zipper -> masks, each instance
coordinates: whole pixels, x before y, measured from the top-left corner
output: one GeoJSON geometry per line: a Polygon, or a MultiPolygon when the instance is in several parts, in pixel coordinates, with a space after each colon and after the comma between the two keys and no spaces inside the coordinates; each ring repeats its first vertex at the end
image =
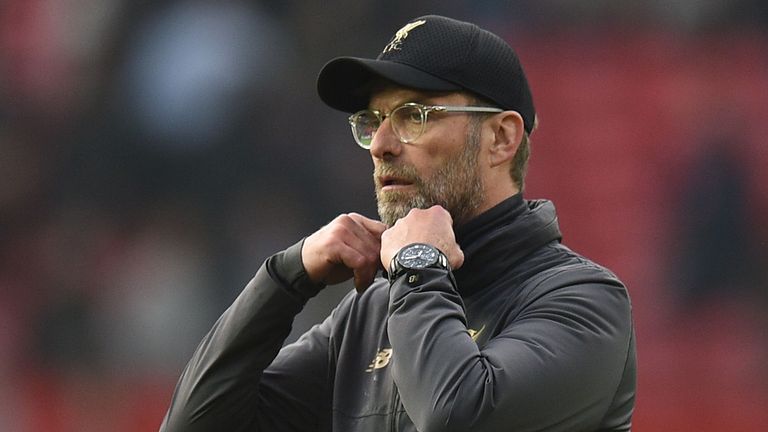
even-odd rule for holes
{"type": "Polygon", "coordinates": [[[399,420],[398,416],[400,401],[399,393],[393,379],[392,385],[393,391],[391,400],[392,404],[393,413],[391,417],[390,428],[389,427],[390,432],[395,432],[399,431],[399,420]]]}

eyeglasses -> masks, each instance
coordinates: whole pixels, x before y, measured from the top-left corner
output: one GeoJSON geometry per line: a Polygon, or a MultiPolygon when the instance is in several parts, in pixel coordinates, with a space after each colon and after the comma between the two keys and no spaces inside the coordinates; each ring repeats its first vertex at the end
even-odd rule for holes
{"type": "Polygon", "coordinates": [[[410,102],[397,107],[387,114],[382,113],[377,110],[362,110],[350,116],[349,121],[354,138],[358,145],[365,149],[370,149],[373,138],[378,129],[386,118],[389,118],[392,129],[400,141],[404,143],[410,143],[416,140],[425,132],[429,112],[436,112],[498,113],[504,110],[491,107],[465,106],[450,106],[438,105],[428,106],[410,102]]]}

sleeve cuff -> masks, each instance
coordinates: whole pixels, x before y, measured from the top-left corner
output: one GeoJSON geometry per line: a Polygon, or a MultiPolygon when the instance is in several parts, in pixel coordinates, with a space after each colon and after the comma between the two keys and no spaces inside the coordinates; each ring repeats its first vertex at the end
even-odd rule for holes
{"type": "Polygon", "coordinates": [[[311,281],[306,272],[301,257],[301,251],[305,240],[303,239],[287,249],[272,256],[267,261],[267,269],[271,277],[278,282],[291,294],[297,297],[304,303],[319,293],[325,286],[325,284],[317,284],[311,281]]]}

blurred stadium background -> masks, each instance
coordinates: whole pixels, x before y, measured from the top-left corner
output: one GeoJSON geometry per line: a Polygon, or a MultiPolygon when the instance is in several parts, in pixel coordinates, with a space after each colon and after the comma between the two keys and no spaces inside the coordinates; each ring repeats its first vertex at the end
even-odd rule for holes
{"type": "MultiPolygon", "coordinates": [[[[407,19],[427,13],[439,13],[474,21],[503,35],[518,50],[531,81],[541,124],[534,136],[527,197],[554,199],[568,245],[616,271],[627,283],[633,299],[639,346],[639,393],[635,419],[636,431],[756,431],[768,425],[768,246],[768,49],[768,6],[760,0],[567,0],[251,1],[7,0],[0,2],[0,431],[150,431],[158,428],[181,369],[202,336],[269,254],[288,246],[341,212],[356,211],[375,217],[369,156],[354,145],[343,114],[324,107],[316,97],[313,80],[324,62],[337,55],[374,55],[407,19]]],[[[295,335],[323,317],[349,286],[328,288],[296,321],[295,335]]]]}

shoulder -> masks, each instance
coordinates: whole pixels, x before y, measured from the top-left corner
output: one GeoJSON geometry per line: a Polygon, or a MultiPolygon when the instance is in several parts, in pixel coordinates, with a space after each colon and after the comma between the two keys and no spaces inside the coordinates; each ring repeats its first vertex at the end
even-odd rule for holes
{"type": "Polygon", "coordinates": [[[601,321],[608,320],[629,331],[631,327],[631,301],[626,287],[616,274],[607,268],[574,252],[561,244],[548,245],[535,259],[549,264],[536,264],[541,270],[532,274],[521,285],[518,300],[519,307],[523,315],[526,311],[539,311],[543,309],[556,308],[557,313],[566,315],[575,314],[601,321]]]}
{"type": "Polygon", "coordinates": [[[544,290],[555,289],[575,285],[591,284],[613,287],[626,292],[625,285],[613,271],[573,251],[566,246],[558,243],[552,243],[543,248],[528,259],[526,265],[529,275],[525,285],[538,290],[544,290]]]}

